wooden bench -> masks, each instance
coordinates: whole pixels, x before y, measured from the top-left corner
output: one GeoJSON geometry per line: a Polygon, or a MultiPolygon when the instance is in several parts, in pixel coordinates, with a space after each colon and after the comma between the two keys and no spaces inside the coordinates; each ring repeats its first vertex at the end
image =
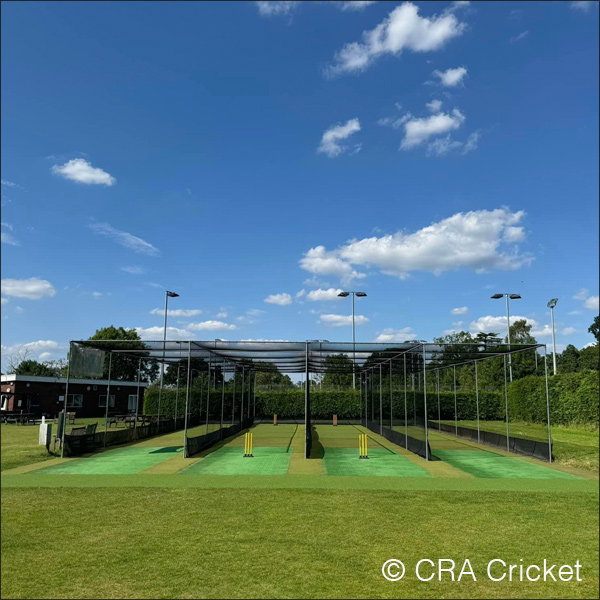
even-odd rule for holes
{"type": "Polygon", "coordinates": [[[86,435],[86,426],[82,426],[80,427],[73,427],[69,433],[69,435],[73,436],[86,435]]]}

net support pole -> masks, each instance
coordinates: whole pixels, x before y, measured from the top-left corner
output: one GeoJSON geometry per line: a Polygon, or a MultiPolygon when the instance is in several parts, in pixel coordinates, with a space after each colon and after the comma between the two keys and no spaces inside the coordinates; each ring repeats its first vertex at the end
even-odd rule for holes
{"type": "Polygon", "coordinates": [[[548,439],[549,461],[551,464],[552,460],[552,448],[551,425],[549,391],[548,369],[547,360],[547,354],[546,347],[544,344],[544,359],[545,381],[546,404],[547,414],[547,421],[548,439]]]}
{"type": "MultiPolygon", "coordinates": [[[[110,401],[110,385],[112,362],[112,353],[113,352],[109,351],[109,364],[108,373],[107,392],[106,396],[105,419],[105,426],[104,445],[105,449],[107,444],[108,420],[108,412],[110,401]]],[[[66,412],[65,417],[66,419],[66,412]]]]}
{"type": "Polygon", "coordinates": [[[247,411],[247,415],[248,419],[250,419],[251,411],[251,400],[250,402],[252,395],[251,393],[252,389],[252,372],[250,369],[249,373],[248,382],[248,394],[247,411]]]}
{"type": "Polygon", "coordinates": [[[428,431],[428,421],[427,398],[427,391],[426,368],[426,354],[425,345],[423,345],[423,380],[424,402],[424,412],[425,430],[425,434],[426,448],[425,446],[426,461],[430,460],[429,452],[428,431]]]}
{"type": "Polygon", "coordinates": [[[506,431],[506,447],[507,451],[510,451],[510,445],[509,422],[508,394],[507,366],[506,361],[506,355],[503,356],[504,378],[504,383],[505,405],[505,409],[506,431]]]}
{"type": "Polygon", "coordinates": [[[306,341],[305,366],[305,458],[308,459],[310,455],[312,444],[311,417],[310,400],[310,389],[309,366],[309,343],[306,341]]]}
{"type": "Polygon", "coordinates": [[[390,428],[393,432],[393,391],[392,386],[393,388],[392,377],[392,359],[390,359],[389,364],[390,362],[389,371],[390,393],[390,428]]]}
{"type": "Polygon", "coordinates": [[[374,408],[375,404],[374,399],[374,368],[372,368],[371,371],[371,421],[374,422],[374,415],[375,417],[374,408]]]}
{"type": "Polygon", "coordinates": [[[405,444],[407,450],[408,448],[408,432],[407,409],[407,390],[406,367],[406,353],[404,353],[403,367],[404,369],[404,411],[405,433],[405,444]]]}
{"type": "Polygon", "coordinates": [[[64,448],[66,425],[67,425],[66,420],[67,407],[69,386],[70,374],[70,362],[72,354],[72,341],[69,344],[69,352],[67,364],[67,373],[65,389],[65,394],[63,410],[64,414],[63,423],[63,428],[61,434],[61,458],[64,458],[64,448]]]}
{"type": "Polygon", "coordinates": [[[480,434],[480,422],[479,399],[478,376],[477,362],[475,360],[474,364],[475,368],[475,376],[476,398],[477,424],[477,438],[479,444],[481,437],[480,434]]]}
{"type": "Polygon", "coordinates": [[[180,374],[180,365],[178,365],[177,370],[176,394],[175,401],[174,423],[174,430],[178,429],[177,428],[178,412],[178,396],[179,392],[180,374]]]}
{"type": "Polygon", "coordinates": [[[209,421],[210,399],[210,389],[211,383],[210,379],[211,371],[211,360],[212,356],[209,352],[208,362],[207,385],[207,391],[206,414],[206,432],[208,435],[209,427],[209,421]]]}
{"type": "Polygon", "coordinates": [[[252,387],[253,395],[253,414],[252,412],[253,421],[256,417],[256,370],[253,375],[253,383],[252,387]]]}
{"type": "Polygon", "coordinates": [[[137,429],[137,424],[139,412],[140,394],[140,389],[141,369],[142,359],[140,358],[138,363],[137,382],[137,395],[135,415],[134,429],[137,429]]]}
{"type": "Polygon", "coordinates": [[[437,380],[436,384],[437,386],[437,391],[438,411],[438,430],[441,431],[441,415],[440,394],[440,379],[439,370],[440,369],[436,370],[437,380]]]}
{"type": "Polygon", "coordinates": [[[458,437],[458,429],[457,406],[457,397],[456,374],[456,365],[453,365],[453,379],[454,401],[454,409],[455,431],[455,436],[458,437]]]}
{"type": "Polygon", "coordinates": [[[221,440],[223,435],[224,415],[225,390],[225,388],[224,363],[223,365],[222,380],[221,408],[220,419],[220,438],[221,440]]]}
{"type": "Polygon", "coordinates": [[[187,443],[188,437],[188,417],[189,411],[190,393],[191,363],[191,342],[188,342],[188,364],[186,382],[186,399],[184,421],[184,458],[189,458],[187,443]]]}
{"type": "Polygon", "coordinates": [[[237,369],[235,364],[234,363],[233,378],[233,384],[232,405],[232,425],[235,424],[235,418],[236,412],[235,408],[236,392],[236,381],[237,369]]]}
{"type": "Polygon", "coordinates": [[[240,421],[243,427],[244,415],[244,407],[245,375],[245,367],[242,367],[242,375],[241,398],[241,402],[240,421]]]}
{"type": "Polygon", "coordinates": [[[383,383],[382,364],[380,364],[380,370],[379,368],[380,374],[379,389],[380,411],[380,435],[384,434],[383,433],[383,383]]]}
{"type": "Polygon", "coordinates": [[[359,416],[360,416],[359,420],[362,421],[362,417],[363,395],[363,375],[361,372],[359,375],[359,416]]]}

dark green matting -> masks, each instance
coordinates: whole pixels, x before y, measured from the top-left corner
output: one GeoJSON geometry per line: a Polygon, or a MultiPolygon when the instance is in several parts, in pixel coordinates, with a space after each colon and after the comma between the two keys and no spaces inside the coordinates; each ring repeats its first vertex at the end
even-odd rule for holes
{"type": "Polygon", "coordinates": [[[63,464],[50,467],[36,471],[37,474],[50,474],[105,475],[136,474],[157,464],[174,457],[177,453],[182,451],[182,446],[164,447],[131,446],[98,453],[88,457],[77,458],[63,464]]]}
{"type": "Polygon", "coordinates": [[[432,477],[432,474],[412,462],[407,458],[383,448],[368,449],[369,459],[360,459],[358,449],[337,448],[325,448],[323,458],[324,474],[330,476],[376,476],[409,477],[432,477]]]}
{"type": "Polygon", "coordinates": [[[453,466],[478,478],[518,478],[541,479],[578,479],[578,477],[540,464],[536,464],[510,456],[506,456],[483,450],[437,450],[433,451],[434,456],[453,466]]]}
{"type": "Polygon", "coordinates": [[[179,473],[183,475],[286,475],[292,454],[284,447],[255,447],[253,451],[254,457],[244,457],[242,447],[236,447],[226,446],[208,455],[203,459],[191,465],[179,473]]]}

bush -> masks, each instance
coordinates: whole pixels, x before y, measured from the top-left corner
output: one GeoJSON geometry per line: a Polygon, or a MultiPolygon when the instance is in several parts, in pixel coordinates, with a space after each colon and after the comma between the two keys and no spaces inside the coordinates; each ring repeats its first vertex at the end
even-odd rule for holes
{"type": "MultiPolygon", "coordinates": [[[[556,425],[591,424],[598,428],[599,418],[599,401],[600,393],[598,372],[590,370],[574,373],[559,374],[549,378],[549,392],[551,423],[556,425]]],[[[510,419],[536,423],[546,423],[547,417],[545,377],[529,376],[509,383],[509,411],[510,419]]]]}

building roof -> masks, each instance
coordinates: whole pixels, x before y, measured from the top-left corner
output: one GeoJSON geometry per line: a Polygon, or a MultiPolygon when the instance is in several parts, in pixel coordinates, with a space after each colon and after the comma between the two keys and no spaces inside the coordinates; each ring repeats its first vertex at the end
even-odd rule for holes
{"type": "MultiPolygon", "coordinates": [[[[10,374],[1,376],[1,383],[27,382],[50,383],[66,384],[68,380],[64,377],[50,377],[23,375],[10,374]]],[[[69,378],[69,384],[98,385],[108,386],[109,381],[104,379],[85,379],[69,378]]],[[[111,386],[133,386],[137,387],[138,382],[127,381],[111,380],[110,383],[111,386]]],[[[150,383],[141,381],[139,382],[140,387],[147,387],[150,383]]]]}

